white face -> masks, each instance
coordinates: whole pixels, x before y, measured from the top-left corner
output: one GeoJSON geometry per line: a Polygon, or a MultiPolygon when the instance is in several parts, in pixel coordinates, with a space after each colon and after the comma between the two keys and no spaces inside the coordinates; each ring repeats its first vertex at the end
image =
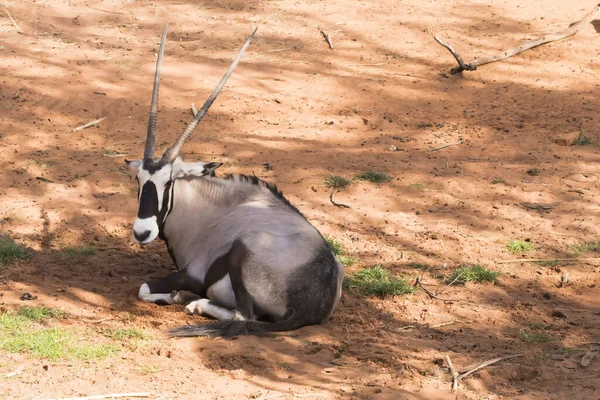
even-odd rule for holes
{"type": "Polygon", "coordinates": [[[220,163],[209,163],[199,162],[186,164],[178,157],[172,164],[166,163],[162,167],[158,161],[151,163],[153,167],[145,168],[143,160],[126,161],[136,174],[139,185],[139,194],[138,198],[139,204],[138,216],[133,225],[133,237],[136,244],[147,245],[159,236],[160,227],[164,222],[173,204],[173,184],[176,179],[186,176],[193,176],[200,177],[211,173],[222,164],[220,163]]]}
{"type": "Polygon", "coordinates": [[[133,237],[135,242],[142,245],[150,244],[159,234],[159,218],[164,218],[169,209],[170,204],[162,204],[166,198],[168,203],[171,197],[171,193],[167,193],[165,198],[165,193],[172,185],[172,164],[166,164],[160,168],[151,172],[144,168],[144,163],[138,160],[129,163],[130,167],[135,171],[139,186],[139,191],[138,195],[139,207],[138,216],[133,225],[133,237]]]}

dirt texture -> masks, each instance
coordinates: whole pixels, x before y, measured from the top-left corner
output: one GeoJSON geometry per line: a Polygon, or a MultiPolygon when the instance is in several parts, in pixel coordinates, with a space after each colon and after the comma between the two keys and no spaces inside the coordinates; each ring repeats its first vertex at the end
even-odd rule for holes
{"type": "MultiPolygon", "coordinates": [[[[541,263],[497,261],[525,258],[562,259],[575,257],[571,247],[600,237],[598,187],[600,38],[593,22],[575,36],[457,76],[449,73],[456,61],[431,38],[430,29],[452,44],[467,60],[518,45],[522,41],[564,28],[583,17],[596,3],[580,1],[382,1],[94,0],[8,0],[0,10],[0,230],[31,249],[32,257],[0,268],[0,301],[5,311],[25,305],[43,305],[64,310],[70,317],[51,324],[93,332],[104,327],[137,327],[154,336],[144,347],[125,347],[118,355],[96,362],[46,360],[0,350],[0,399],[45,399],[147,391],[151,399],[373,399],[406,400],[479,399],[600,399],[600,359],[583,368],[579,363],[590,342],[600,341],[599,261],[541,263]],[[419,290],[413,295],[380,299],[345,290],[340,307],[328,323],[266,338],[242,337],[232,340],[166,338],[167,329],[204,320],[181,312],[183,307],[141,304],[135,297],[142,282],[167,275],[174,268],[162,241],[143,248],[133,244],[131,228],[137,211],[136,184],[122,160],[142,157],[156,56],[163,25],[168,19],[170,26],[163,64],[157,145],[162,152],[191,120],[190,104],[202,105],[253,28],[260,29],[235,73],[183,151],[186,161],[222,161],[219,173],[255,174],[280,188],[289,200],[322,232],[337,238],[359,262],[346,270],[378,265],[413,282],[419,275],[438,300],[419,290]],[[330,173],[350,178],[367,170],[385,171],[394,179],[381,185],[357,180],[334,197],[351,208],[334,207],[323,181],[330,173]],[[496,284],[447,285],[443,279],[461,264],[477,264],[502,273],[496,284]],[[445,354],[449,354],[459,372],[491,358],[523,353],[519,357],[497,363],[465,379],[453,394],[445,354]],[[561,146],[554,139],[574,131],[582,131],[592,144],[561,146]],[[511,239],[529,240],[535,248],[525,254],[511,255],[505,245],[511,239]],[[66,255],[65,246],[97,246],[96,255],[66,255]],[[551,341],[526,341],[524,332],[542,326],[551,341]],[[103,116],[101,124],[74,133],[72,129],[103,116]],[[38,297],[32,301],[19,300],[24,291],[38,297]],[[332,51],[319,29],[332,35],[332,51]],[[563,273],[568,273],[568,284],[558,287],[563,273]],[[21,374],[4,376],[23,366],[21,374]]],[[[584,252],[579,257],[594,258],[594,252],[584,252]]]]}

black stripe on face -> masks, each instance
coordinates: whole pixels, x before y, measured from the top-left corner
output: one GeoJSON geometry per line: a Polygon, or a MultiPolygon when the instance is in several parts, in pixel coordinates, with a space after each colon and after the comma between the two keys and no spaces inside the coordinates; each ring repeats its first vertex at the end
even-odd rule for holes
{"type": "Polygon", "coordinates": [[[158,215],[158,203],[157,190],[155,184],[151,181],[147,181],[143,186],[141,194],[139,207],[138,218],[143,219],[158,215]]]}
{"type": "Polygon", "coordinates": [[[170,181],[166,183],[163,194],[162,207],[158,214],[158,218],[157,218],[159,225],[162,225],[166,219],[166,217],[170,211],[170,206],[169,201],[172,194],[171,188],[174,182],[170,181]]]}

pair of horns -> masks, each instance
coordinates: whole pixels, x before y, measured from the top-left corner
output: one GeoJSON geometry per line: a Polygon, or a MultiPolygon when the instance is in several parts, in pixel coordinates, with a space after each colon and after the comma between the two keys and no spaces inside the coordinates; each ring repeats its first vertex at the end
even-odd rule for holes
{"type": "MultiPolygon", "coordinates": [[[[170,163],[174,161],[178,155],[184,143],[187,141],[191,134],[202,119],[219,94],[232,73],[237,66],[258,28],[255,28],[221,80],[194,118],[171,147],[166,150],[162,157],[166,161],[170,163]]],[[[161,64],[168,27],[167,21],[163,31],[157,60],[149,119],[148,129],[144,155],[144,159],[152,158],[154,153],[157,121],[158,103],[161,64]]]]}

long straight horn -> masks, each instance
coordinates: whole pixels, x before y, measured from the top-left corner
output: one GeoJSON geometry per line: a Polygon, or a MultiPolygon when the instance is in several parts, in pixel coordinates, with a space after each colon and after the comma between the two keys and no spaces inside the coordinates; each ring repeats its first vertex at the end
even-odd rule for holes
{"type": "Polygon", "coordinates": [[[168,21],[164,27],[158,54],[154,82],[148,127],[147,135],[144,153],[144,159],[152,158],[154,153],[157,123],[158,101],[161,68],[161,64],[168,27],[168,21]]]}
{"type": "Polygon", "coordinates": [[[238,55],[229,68],[217,86],[192,121],[186,128],[177,140],[163,155],[163,159],[169,162],[173,162],[178,155],[183,145],[188,139],[198,124],[202,119],[217,97],[240,60],[250,43],[258,28],[258,26],[249,37],[240,51],[238,55]]]}

